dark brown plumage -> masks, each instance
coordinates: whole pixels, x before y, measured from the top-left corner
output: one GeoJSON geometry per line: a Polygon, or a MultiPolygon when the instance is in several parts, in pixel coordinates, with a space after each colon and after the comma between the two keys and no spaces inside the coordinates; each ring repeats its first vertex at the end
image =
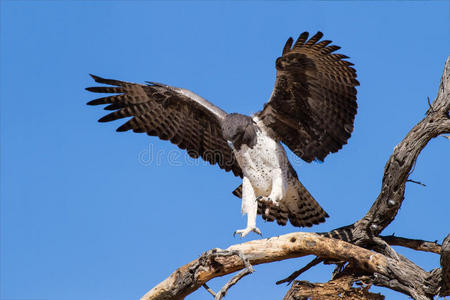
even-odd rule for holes
{"type": "Polygon", "coordinates": [[[109,104],[103,109],[115,111],[99,119],[99,122],[108,122],[127,117],[133,117],[118,128],[118,132],[132,130],[139,133],[145,132],[151,136],[157,136],[163,140],[169,140],[180,148],[186,150],[191,157],[196,158],[200,157],[211,164],[217,164],[226,171],[232,171],[235,176],[242,176],[242,171],[237,163],[233,153],[222,136],[221,125],[226,113],[201,97],[187,90],[154,83],[144,85],[102,78],[97,76],[91,75],[95,82],[112,85],[114,87],[90,87],[85,90],[98,93],[114,93],[119,94],[92,100],[86,104],[93,105],[109,104]]]}
{"type": "Polygon", "coordinates": [[[276,60],[277,73],[275,86],[269,102],[265,105],[263,110],[256,114],[281,142],[285,144],[297,155],[309,163],[315,159],[322,160],[331,152],[337,152],[347,141],[353,130],[353,122],[357,109],[356,96],[357,92],[355,86],[360,85],[356,78],[356,71],[350,66],[354,64],[344,60],[348,56],[331,53],[341,48],[337,46],[327,46],[332,42],[328,40],[319,41],[323,35],[320,31],[308,40],[308,32],[303,32],[293,46],[293,39],[289,38],[284,47],[282,56],[276,60]]]}

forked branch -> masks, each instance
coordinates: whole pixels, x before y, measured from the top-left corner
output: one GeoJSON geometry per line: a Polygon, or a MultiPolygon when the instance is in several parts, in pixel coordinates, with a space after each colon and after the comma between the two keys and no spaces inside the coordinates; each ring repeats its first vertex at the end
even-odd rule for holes
{"type": "Polygon", "coordinates": [[[348,261],[356,267],[369,273],[378,273],[388,276],[399,271],[410,272],[412,277],[416,279],[412,284],[423,284],[422,278],[426,278],[426,272],[422,270],[413,270],[400,262],[396,262],[385,256],[340,240],[326,238],[314,233],[307,233],[297,232],[267,239],[255,240],[240,244],[234,245],[225,250],[214,249],[204,253],[197,259],[178,269],[171,275],[141,298],[143,300],[182,299],[213,278],[232,273],[246,267],[238,252],[247,258],[250,264],[254,265],[314,254],[314,255],[330,259],[342,261],[348,261]]]}

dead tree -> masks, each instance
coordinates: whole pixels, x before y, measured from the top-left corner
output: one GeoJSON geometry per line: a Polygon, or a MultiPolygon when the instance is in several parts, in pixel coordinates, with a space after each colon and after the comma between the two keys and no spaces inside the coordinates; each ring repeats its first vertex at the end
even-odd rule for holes
{"type": "Polygon", "coordinates": [[[309,255],[316,255],[315,259],[306,266],[280,282],[295,282],[284,298],[288,300],[301,299],[336,299],[338,295],[343,299],[385,299],[382,295],[370,293],[369,289],[371,285],[386,287],[417,299],[432,299],[435,295],[445,296],[450,295],[450,234],[445,238],[442,246],[434,242],[390,236],[381,236],[382,231],[393,221],[404,199],[405,185],[418,156],[422,150],[432,138],[450,132],[450,56],[446,62],[436,99],[429,106],[425,117],[413,127],[403,140],[397,145],[385,166],[381,189],[377,198],[365,216],[353,224],[324,233],[306,233],[300,232],[233,245],[226,249],[213,249],[204,253],[197,259],[181,267],[141,298],[143,300],[182,299],[199,288],[204,287],[217,299],[222,299],[229,288],[241,278],[253,272],[253,265],[309,255]],[[441,268],[426,271],[392,249],[391,245],[404,246],[415,250],[432,252],[441,256],[441,268]],[[301,273],[322,262],[337,265],[330,282],[322,284],[314,284],[303,281],[294,281],[301,273]],[[206,285],[210,279],[239,271],[217,294],[206,285]],[[360,288],[352,287],[354,283],[359,284],[360,288]]]}

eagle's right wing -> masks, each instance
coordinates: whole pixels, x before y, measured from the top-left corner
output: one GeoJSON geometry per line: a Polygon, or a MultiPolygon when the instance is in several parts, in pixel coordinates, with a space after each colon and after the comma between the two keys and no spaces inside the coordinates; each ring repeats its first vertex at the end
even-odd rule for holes
{"type": "Polygon", "coordinates": [[[180,148],[186,150],[191,157],[196,158],[200,157],[212,164],[218,164],[220,168],[232,172],[237,176],[242,176],[242,172],[227,142],[222,135],[221,124],[226,115],[224,111],[191,91],[156,83],[150,83],[146,85],[107,79],[91,75],[96,82],[112,86],[89,87],[85,90],[97,93],[111,93],[116,94],[93,100],[86,104],[91,105],[109,104],[103,109],[113,111],[113,112],[101,118],[98,122],[108,122],[127,117],[133,117],[117,129],[118,132],[132,130],[136,132],[145,132],[151,136],[156,136],[164,140],[169,140],[180,148]]]}
{"type": "Polygon", "coordinates": [[[271,133],[279,140],[285,144],[297,155],[308,162],[315,159],[322,160],[330,153],[338,151],[348,140],[353,130],[353,123],[357,109],[356,96],[357,92],[355,87],[359,84],[356,78],[356,72],[351,63],[345,60],[348,56],[332,53],[341,47],[330,45],[331,41],[325,40],[320,41],[323,33],[319,32],[308,40],[308,32],[303,32],[294,44],[290,37],[283,50],[282,56],[276,60],[276,66],[277,72],[275,86],[269,101],[256,116],[271,133]]]}

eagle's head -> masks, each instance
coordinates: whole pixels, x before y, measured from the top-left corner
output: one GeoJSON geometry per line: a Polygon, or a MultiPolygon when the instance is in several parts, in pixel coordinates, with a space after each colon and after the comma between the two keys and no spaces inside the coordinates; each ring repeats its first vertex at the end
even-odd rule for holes
{"type": "Polygon", "coordinates": [[[223,136],[228,143],[232,145],[235,149],[239,151],[242,145],[244,144],[251,148],[252,148],[256,145],[257,137],[257,127],[255,123],[250,116],[243,115],[236,113],[231,113],[226,116],[222,124],[222,130],[223,136]]]}

